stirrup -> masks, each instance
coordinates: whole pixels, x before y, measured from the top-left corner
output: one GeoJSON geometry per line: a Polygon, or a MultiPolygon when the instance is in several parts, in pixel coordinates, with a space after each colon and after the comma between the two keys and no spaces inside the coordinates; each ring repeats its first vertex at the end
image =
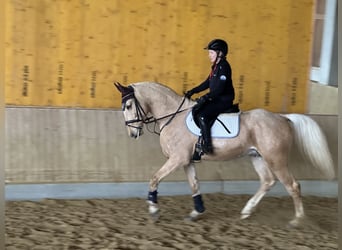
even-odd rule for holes
{"type": "Polygon", "coordinates": [[[195,150],[195,151],[192,157],[191,162],[192,162],[196,163],[201,161],[201,154],[195,150]]]}
{"type": "Polygon", "coordinates": [[[201,160],[201,156],[203,155],[202,146],[201,140],[202,142],[201,136],[200,136],[197,143],[196,143],[194,152],[192,157],[191,162],[200,162],[201,160]]]}

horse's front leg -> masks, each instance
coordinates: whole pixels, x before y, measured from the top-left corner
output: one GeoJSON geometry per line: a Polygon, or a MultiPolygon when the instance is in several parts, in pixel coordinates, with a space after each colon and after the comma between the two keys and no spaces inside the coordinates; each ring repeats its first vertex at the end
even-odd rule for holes
{"type": "Polygon", "coordinates": [[[194,203],[194,208],[191,212],[187,218],[187,219],[194,220],[198,219],[204,212],[205,210],[204,204],[202,198],[199,187],[199,183],[196,175],[196,171],[194,163],[190,163],[190,164],[185,166],[184,169],[188,179],[188,181],[192,191],[192,195],[194,203]]]}
{"type": "Polygon", "coordinates": [[[172,172],[179,167],[185,166],[189,163],[178,158],[169,158],[166,162],[153,176],[150,181],[149,188],[148,198],[147,201],[149,205],[149,209],[148,207],[149,212],[153,219],[157,219],[159,216],[159,209],[157,195],[157,189],[160,182],[160,181],[172,172]]]}

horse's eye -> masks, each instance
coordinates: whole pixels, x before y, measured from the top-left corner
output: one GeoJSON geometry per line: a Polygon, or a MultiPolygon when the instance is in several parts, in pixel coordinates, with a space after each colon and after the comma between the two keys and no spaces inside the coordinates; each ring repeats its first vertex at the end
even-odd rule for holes
{"type": "Polygon", "coordinates": [[[132,106],[133,105],[129,104],[127,106],[126,104],[126,109],[129,110],[130,110],[132,106]]]}

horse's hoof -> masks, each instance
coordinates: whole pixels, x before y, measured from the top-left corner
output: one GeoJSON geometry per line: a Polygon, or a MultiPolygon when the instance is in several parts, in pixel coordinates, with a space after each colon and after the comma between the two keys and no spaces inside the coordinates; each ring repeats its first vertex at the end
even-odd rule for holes
{"type": "Polygon", "coordinates": [[[300,224],[300,222],[298,218],[292,220],[288,223],[287,228],[292,229],[298,228],[300,224]]]}
{"type": "Polygon", "coordinates": [[[150,213],[150,216],[152,220],[152,222],[156,223],[159,219],[160,215],[158,211],[154,213],[150,213]]]}
{"type": "Polygon", "coordinates": [[[195,210],[193,210],[189,215],[184,218],[185,221],[189,221],[193,222],[199,220],[202,216],[204,213],[205,212],[201,213],[200,213],[195,210]]]}
{"type": "Polygon", "coordinates": [[[198,219],[190,216],[185,216],[184,219],[184,221],[189,222],[194,222],[198,219]]]}
{"type": "Polygon", "coordinates": [[[246,219],[250,217],[250,214],[241,214],[240,219],[242,220],[246,219]]]}
{"type": "Polygon", "coordinates": [[[157,204],[152,202],[153,201],[147,201],[149,205],[148,210],[149,214],[155,214],[159,212],[159,208],[157,204]]]}

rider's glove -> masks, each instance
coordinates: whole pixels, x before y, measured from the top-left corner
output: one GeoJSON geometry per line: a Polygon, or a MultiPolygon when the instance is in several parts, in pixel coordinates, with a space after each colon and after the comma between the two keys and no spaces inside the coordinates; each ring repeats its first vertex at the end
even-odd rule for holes
{"type": "Polygon", "coordinates": [[[188,91],[183,95],[187,98],[190,99],[191,97],[195,92],[192,90],[190,90],[188,91]]]}
{"type": "Polygon", "coordinates": [[[201,97],[197,100],[198,105],[201,106],[206,103],[209,99],[209,96],[207,95],[205,95],[201,97]]]}

